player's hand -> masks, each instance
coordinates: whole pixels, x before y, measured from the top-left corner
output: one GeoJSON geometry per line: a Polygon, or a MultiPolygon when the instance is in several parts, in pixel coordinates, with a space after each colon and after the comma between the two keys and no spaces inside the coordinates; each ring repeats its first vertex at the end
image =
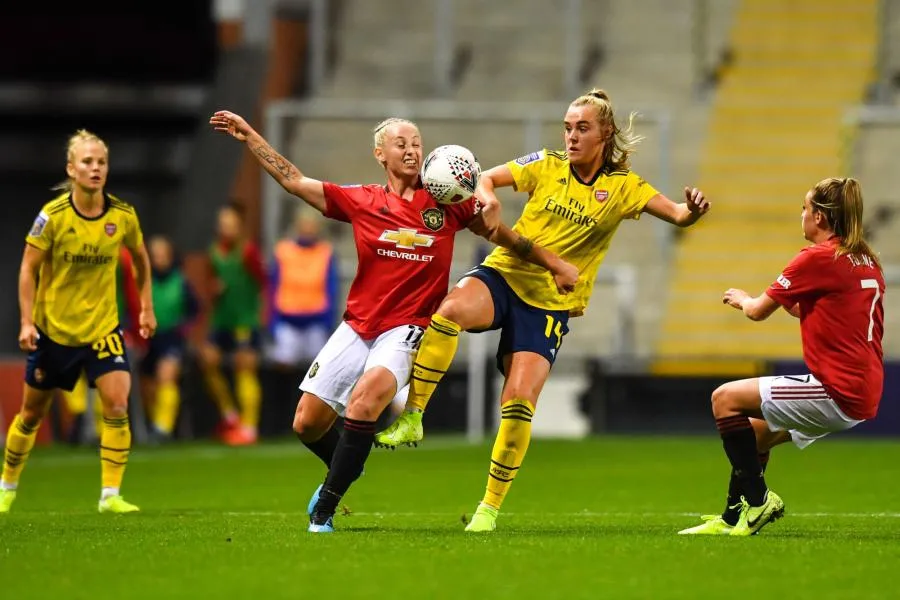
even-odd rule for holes
{"type": "Polygon", "coordinates": [[[492,235],[499,227],[501,223],[501,206],[498,200],[490,195],[485,195],[484,197],[478,196],[478,202],[481,207],[480,212],[484,225],[488,232],[492,235]]]}
{"type": "Polygon", "coordinates": [[[571,264],[563,260],[559,260],[557,265],[553,269],[552,273],[558,292],[563,295],[573,292],[578,281],[579,275],[578,268],[571,264]]]}
{"type": "Polygon", "coordinates": [[[218,111],[210,118],[209,122],[215,130],[225,132],[241,142],[245,141],[253,130],[245,120],[240,116],[229,111],[218,111]]]}
{"type": "Polygon", "coordinates": [[[39,335],[36,328],[32,323],[27,325],[22,325],[18,339],[20,349],[27,351],[33,351],[37,349],[37,342],[39,335]]]}
{"type": "Polygon", "coordinates": [[[154,335],[157,327],[157,320],[152,308],[146,309],[142,308],[139,317],[139,331],[141,338],[148,339],[154,335]]]}
{"type": "Polygon", "coordinates": [[[749,294],[743,290],[732,288],[726,290],[723,297],[722,302],[737,309],[742,309],[742,302],[748,298],[749,298],[749,294]]]}
{"type": "Polygon", "coordinates": [[[697,188],[693,188],[685,187],[684,189],[686,204],[690,212],[697,217],[704,215],[710,209],[710,203],[705,197],[702,191],[697,188]]]}
{"type": "Polygon", "coordinates": [[[569,310],[568,316],[571,318],[575,318],[580,317],[584,315],[584,309],[582,308],[574,308],[569,310]]]}

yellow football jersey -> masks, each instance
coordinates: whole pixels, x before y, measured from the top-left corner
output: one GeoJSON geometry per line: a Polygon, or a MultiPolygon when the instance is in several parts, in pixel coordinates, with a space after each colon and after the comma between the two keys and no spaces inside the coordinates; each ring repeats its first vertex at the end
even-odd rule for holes
{"type": "Polygon", "coordinates": [[[136,250],[144,241],[137,216],[133,207],[110,195],[106,196],[104,213],[97,217],[88,218],[79,214],[72,203],[70,193],[66,193],[44,205],[26,238],[27,243],[47,253],[40,269],[33,316],[35,325],[55,342],[68,346],[88,345],[110,332],[119,324],[117,304],[116,274],[121,245],[136,250]]]}
{"type": "Polygon", "coordinates": [[[522,214],[514,226],[515,231],[578,267],[581,277],[575,291],[568,295],[559,295],[550,272],[526,262],[509,250],[497,246],[482,264],[498,271],[521,299],[532,306],[549,310],[585,310],[592,293],[597,272],[614,234],[622,220],[627,218],[638,219],[645,205],[659,192],[636,174],[627,170],[598,173],[593,181],[583,183],[572,170],[566,153],[543,149],[507,163],[518,191],[528,193],[529,197],[522,214]]]}

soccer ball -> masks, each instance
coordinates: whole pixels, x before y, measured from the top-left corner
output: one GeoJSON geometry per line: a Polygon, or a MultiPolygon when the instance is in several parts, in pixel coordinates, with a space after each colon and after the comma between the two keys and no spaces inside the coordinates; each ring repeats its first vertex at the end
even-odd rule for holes
{"type": "Polygon", "coordinates": [[[455,204],[467,201],[474,195],[481,173],[481,168],[474,154],[466,148],[458,145],[446,145],[435,148],[424,160],[421,176],[423,186],[434,198],[439,204],[455,204]]]}

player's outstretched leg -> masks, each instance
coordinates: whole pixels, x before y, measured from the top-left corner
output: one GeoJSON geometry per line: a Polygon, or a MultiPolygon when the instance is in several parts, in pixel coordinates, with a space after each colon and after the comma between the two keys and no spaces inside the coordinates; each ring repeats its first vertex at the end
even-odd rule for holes
{"type": "Polygon", "coordinates": [[[375,446],[394,448],[400,445],[415,445],[423,439],[422,414],[437,386],[448,369],[457,350],[460,325],[436,313],[424,334],[416,356],[410,381],[410,389],[405,410],[392,425],[375,436],[375,446]]]}

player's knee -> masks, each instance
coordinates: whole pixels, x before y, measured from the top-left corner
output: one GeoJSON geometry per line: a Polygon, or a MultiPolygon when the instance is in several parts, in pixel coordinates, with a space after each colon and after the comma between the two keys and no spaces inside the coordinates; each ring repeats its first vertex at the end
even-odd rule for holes
{"type": "Polygon", "coordinates": [[[733,396],[729,384],[723,384],[714,390],[711,397],[712,409],[713,413],[716,417],[727,416],[728,413],[732,412],[733,406],[733,396]]]}
{"type": "Polygon", "coordinates": [[[38,427],[47,411],[41,407],[27,406],[22,408],[20,413],[20,417],[25,426],[32,428],[38,427]]]}
{"type": "Polygon", "coordinates": [[[300,441],[307,443],[314,442],[321,438],[325,432],[325,428],[320,424],[307,418],[302,411],[298,411],[295,415],[293,422],[293,429],[300,441]]]}
{"type": "Polygon", "coordinates": [[[458,298],[448,297],[441,304],[436,314],[445,319],[457,324],[464,330],[468,329],[468,325],[467,310],[464,304],[458,298]]]}
{"type": "Polygon", "coordinates": [[[103,399],[103,416],[107,418],[112,418],[114,419],[128,417],[128,400],[127,395],[121,395],[117,394],[110,398],[103,399]]]}
{"type": "Polygon", "coordinates": [[[379,392],[369,388],[361,389],[358,385],[351,396],[346,412],[349,417],[357,420],[368,421],[376,421],[385,407],[391,401],[393,394],[379,392]]]}

